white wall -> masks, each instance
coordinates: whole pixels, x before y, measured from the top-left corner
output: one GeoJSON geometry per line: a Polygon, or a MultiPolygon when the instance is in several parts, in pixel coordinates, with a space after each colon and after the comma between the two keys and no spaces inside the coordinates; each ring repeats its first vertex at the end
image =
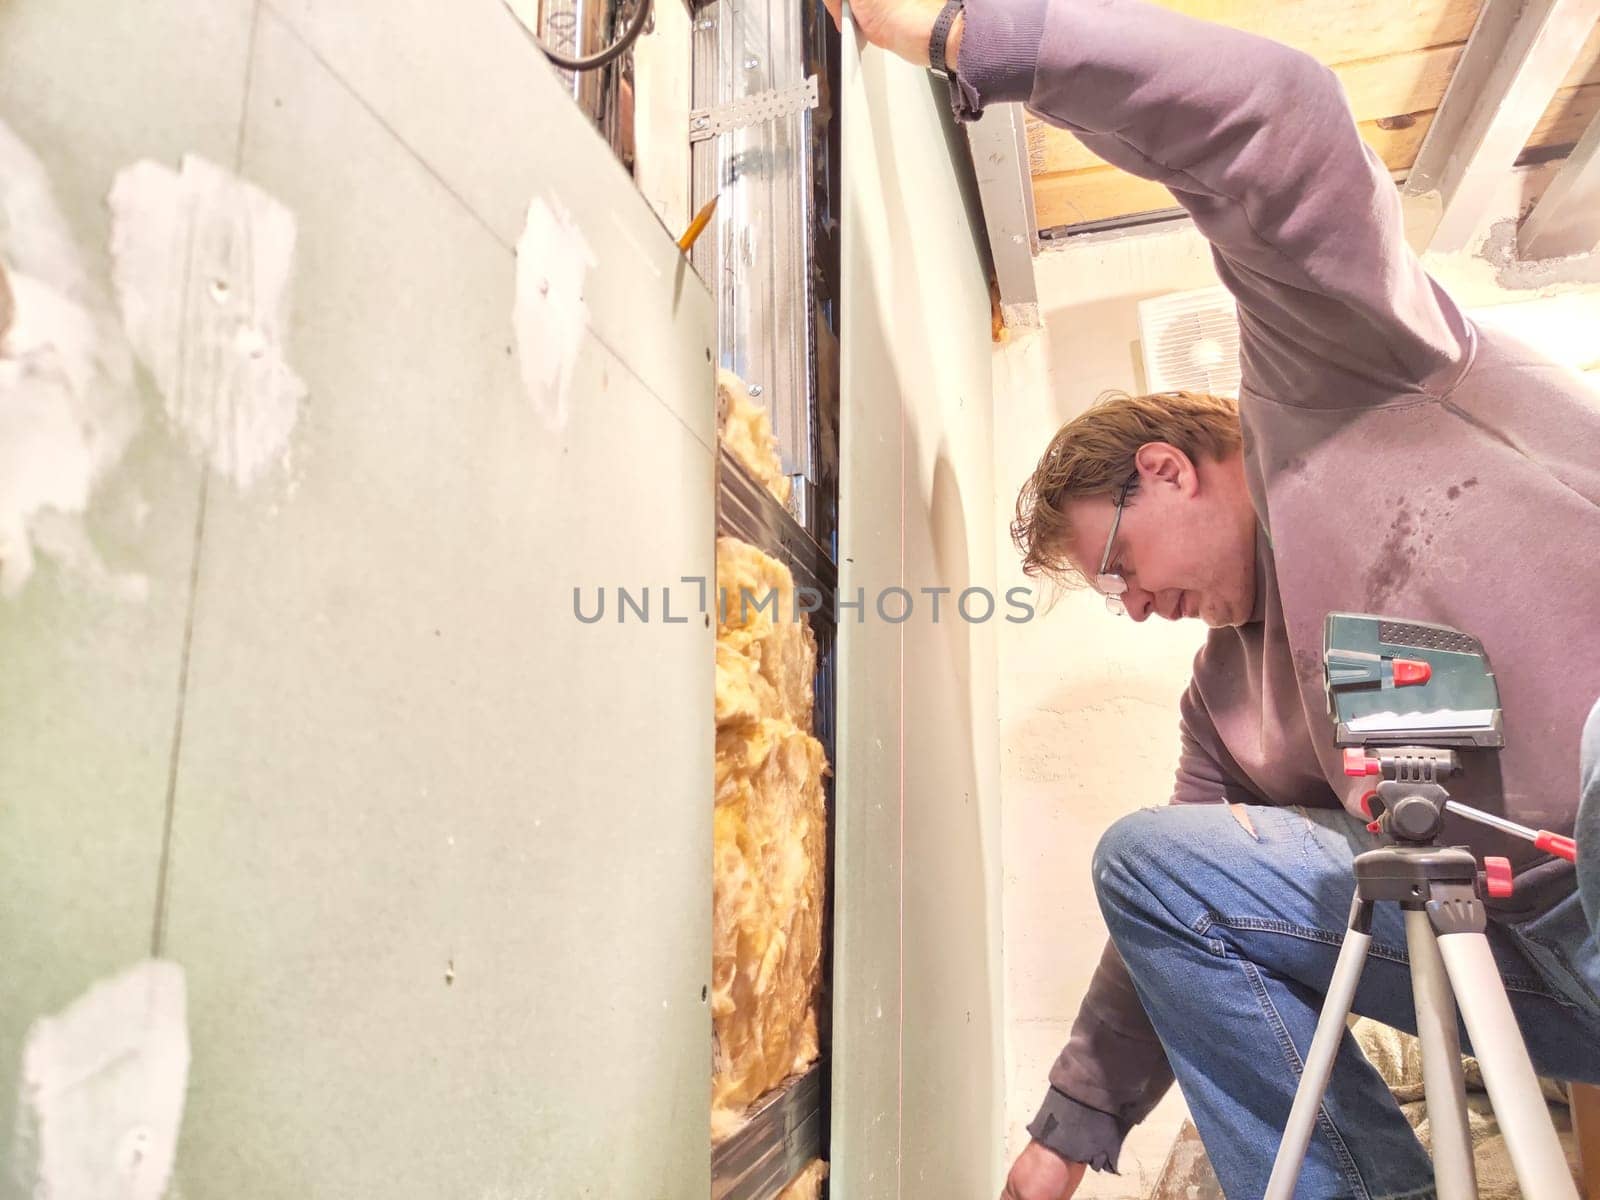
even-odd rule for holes
{"type": "MultiPolygon", "coordinates": [[[[1176,705],[1204,631],[1196,622],[1135,624],[1112,616],[1092,592],[1065,592],[1054,609],[1027,624],[1004,626],[999,633],[1004,912],[1008,1044],[1007,1149],[1011,1157],[1028,1141],[1025,1129],[1046,1089],[1048,1068],[1063,1045],[1105,939],[1104,928],[1089,881],[1089,857],[1100,834],[1122,812],[1167,801],[1177,754],[1176,705]]],[[[1036,262],[1044,332],[1010,341],[995,354],[996,496],[999,587],[1025,584],[1006,530],[1021,486],[1054,432],[1107,389],[1141,390],[1136,301],[1174,289],[1216,284],[1204,243],[1188,230],[1083,244],[1041,255],[1036,262]]],[[[1153,1182],[1184,1114],[1177,1091],[1126,1141],[1119,1177],[1091,1172],[1079,1194],[1088,1197],[1143,1197],[1153,1182]]]]}

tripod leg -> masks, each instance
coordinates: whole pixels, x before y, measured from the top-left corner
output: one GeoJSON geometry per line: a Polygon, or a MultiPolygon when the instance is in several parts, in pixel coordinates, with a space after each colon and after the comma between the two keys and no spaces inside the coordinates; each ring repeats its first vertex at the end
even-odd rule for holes
{"type": "Polygon", "coordinates": [[[1477,1057],[1525,1200],[1577,1200],[1578,1195],[1487,940],[1482,932],[1441,933],[1438,946],[1477,1057]]]}
{"type": "Polygon", "coordinates": [[[1467,1117],[1455,1002],[1429,917],[1423,910],[1406,910],[1405,917],[1418,1035],[1421,1045],[1426,1105],[1430,1125],[1436,1187],[1439,1200],[1477,1200],[1474,1160],[1467,1117]]]}
{"type": "Polygon", "coordinates": [[[1295,1188],[1323,1098],[1370,945],[1372,905],[1357,897],[1353,903],[1349,925],[1339,954],[1265,1194],[1263,1200],[1291,1200],[1295,1188]]]}

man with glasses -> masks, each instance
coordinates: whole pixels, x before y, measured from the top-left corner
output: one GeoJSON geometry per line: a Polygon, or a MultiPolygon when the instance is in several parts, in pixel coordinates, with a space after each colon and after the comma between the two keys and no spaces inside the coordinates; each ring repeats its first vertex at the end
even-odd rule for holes
{"type": "MultiPolygon", "coordinates": [[[[1406,244],[1394,181],[1363,144],[1336,78],[1312,59],[1278,44],[1127,0],[851,0],[855,25],[868,40],[947,75],[958,118],[973,119],[986,103],[1022,102],[1117,166],[1165,184],[1212,244],[1218,274],[1239,302],[1241,403],[1188,393],[1109,398],[1059,430],[1021,494],[1012,531],[1029,573],[1095,584],[1116,614],[1202,619],[1211,629],[1180,707],[1181,752],[1171,806],[1129,814],[1107,831],[1094,855],[1094,881],[1111,937],[1005,1193],[1017,1200],[1065,1200],[1089,1166],[1112,1169],[1123,1138],[1177,1078],[1228,1196],[1262,1195],[1349,913],[1352,857],[1376,844],[1358,811],[1364,781],[1345,778],[1324,703],[1320,635],[1329,611],[1368,612],[1453,625],[1482,639],[1495,665],[1506,716],[1507,748],[1474,758],[1455,798],[1538,828],[1573,829],[1582,723],[1600,688],[1595,582],[1600,561],[1600,409],[1589,386],[1508,337],[1476,326],[1427,274],[1406,244]]],[[[1563,1078],[1600,1081],[1600,960],[1567,863],[1453,817],[1444,837],[1513,860],[1516,895],[1493,903],[1490,937],[1536,1068],[1563,1078]]],[[[1418,1197],[1433,1195],[1432,1167],[1382,1080],[1347,1037],[1300,1180],[1303,1196],[1418,1197]]],[[[1380,905],[1354,1011],[1409,1030],[1415,1021],[1400,913],[1380,905]]]]}
{"type": "Polygon", "coordinates": [[[1137,475],[1132,475],[1117,493],[1114,503],[1114,514],[1098,569],[1093,578],[1093,585],[1105,598],[1107,610],[1116,616],[1127,616],[1127,609],[1123,597],[1129,588],[1119,568],[1115,571],[1111,570],[1112,557],[1118,530],[1129,492],[1137,481],[1137,475]]]}

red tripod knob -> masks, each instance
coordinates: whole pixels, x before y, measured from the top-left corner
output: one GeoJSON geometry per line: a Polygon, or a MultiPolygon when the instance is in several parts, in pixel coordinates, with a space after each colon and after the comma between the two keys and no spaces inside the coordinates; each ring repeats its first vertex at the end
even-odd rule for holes
{"type": "Polygon", "coordinates": [[[1570,862],[1575,862],[1576,846],[1573,838],[1540,829],[1535,838],[1535,844],[1538,849],[1565,859],[1570,862]]]}
{"type": "Polygon", "coordinates": [[[1367,758],[1364,750],[1359,747],[1345,748],[1343,753],[1344,773],[1351,777],[1360,777],[1382,774],[1381,764],[1376,760],[1367,758]]]}
{"type": "Polygon", "coordinates": [[[1505,857],[1486,857],[1483,861],[1484,869],[1485,888],[1490,898],[1508,898],[1514,894],[1514,882],[1510,862],[1505,857]]]}

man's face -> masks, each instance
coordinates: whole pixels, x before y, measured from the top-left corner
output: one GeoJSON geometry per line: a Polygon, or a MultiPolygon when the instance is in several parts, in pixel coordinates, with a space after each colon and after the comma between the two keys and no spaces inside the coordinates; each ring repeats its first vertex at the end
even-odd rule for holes
{"type": "MultiPolygon", "coordinates": [[[[1194,616],[1213,628],[1240,625],[1250,620],[1255,601],[1255,519],[1244,480],[1240,455],[1221,461],[1191,462],[1183,452],[1161,442],[1142,446],[1137,457],[1138,480],[1130,492],[1117,527],[1106,572],[1122,576],[1128,587],[1122,598],[1128,615],[1139,622],[1154,614],[1173,620],[1194,616]]],[[[1094,582],[1116,510],[1113,497],[1070,501],[1069,518],[1076,536],[1067,556],[1090,582],[1094,582]]]]}

